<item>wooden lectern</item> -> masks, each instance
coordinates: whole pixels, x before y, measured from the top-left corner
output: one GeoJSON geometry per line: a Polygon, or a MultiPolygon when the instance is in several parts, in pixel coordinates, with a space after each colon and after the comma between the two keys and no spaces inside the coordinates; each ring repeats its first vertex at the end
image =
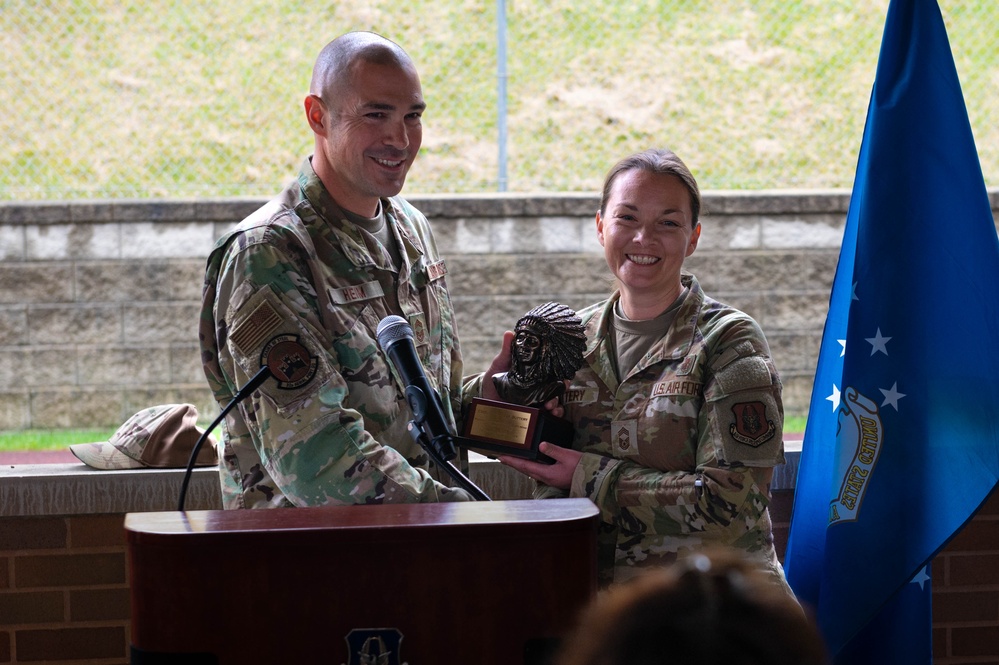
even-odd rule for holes
{"type": "Polygon", "coordinates": [[[596,537],[598,510],[587,498],[550,500],[359,506],[235,511],[200,511],[127,514],[125,523],[131,587],[132,665],[270,663],[342,665],[440,665],[446,663],[485,665],[542,665],[596,591],[596,537]]]}

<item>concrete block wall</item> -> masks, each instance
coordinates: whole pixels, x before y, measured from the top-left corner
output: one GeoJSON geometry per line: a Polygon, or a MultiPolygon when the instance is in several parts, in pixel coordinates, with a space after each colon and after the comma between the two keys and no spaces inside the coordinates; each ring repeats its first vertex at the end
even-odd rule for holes
{"type": "MultiPolygon", "coordinates": [[[[205,260],[218,235],[263,203],[263,198],[183,201],[160,200],[47,203],[0,203],[0,430],[118,425],[141,408],[160,403],[192,402],[208,420],[218,411],[207,390],[198,355],[197,324],[205,260]]],[[[596,195],[509,195],[411,196],[432,221],[439,246],[447,262],[467,372],[482,371],[497,351],[501,333],[533,306],[552,299],[577,309],[606,297],[613,285],[595,234],[596,195]]],[[[849,198],[846,191],[708,192],[704,194],[702,239],[686,264],[710,295],[744,309],[758,320],[768,337],[785,386],[786,413],[805,415],[849,198]]]]}
{"type": "Polygon", "coordinates": [[[14,204],[0,205],[0,429],[116,426],[142,408],[161,403],[192,402],[210,416],[217,412],[201,371],[197,340],[197,321],[206,258],[220,230],[256,208],[260,200],[228,200],[224,202],[157,201],[14,204]]]}

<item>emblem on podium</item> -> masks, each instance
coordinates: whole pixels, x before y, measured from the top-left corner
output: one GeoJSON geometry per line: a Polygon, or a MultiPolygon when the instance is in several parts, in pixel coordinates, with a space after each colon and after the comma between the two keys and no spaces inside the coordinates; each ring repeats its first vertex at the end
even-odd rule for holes
{"type": "Polygon", "coordinates": [[[400,660],[400,649],[403,636],[399,630],[394,628],[375,628],[371,629],[354,629],[345,637],[348,647],[348,660],[346,665],[408,665],[400,660]]]}

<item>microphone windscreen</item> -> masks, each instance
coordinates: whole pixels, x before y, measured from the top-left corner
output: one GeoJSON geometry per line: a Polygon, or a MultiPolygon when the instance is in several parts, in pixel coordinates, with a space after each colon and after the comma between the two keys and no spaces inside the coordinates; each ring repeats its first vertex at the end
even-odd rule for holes
{"type": "Polygon", "coordinates": [[[406,320],[400,316],[396,315],[389,315],[381,320],[376,330],[376,338],[380,348],[384,351],[397,341],[405,339],[413,340],[413,332],[412,328],[406,320]]]}

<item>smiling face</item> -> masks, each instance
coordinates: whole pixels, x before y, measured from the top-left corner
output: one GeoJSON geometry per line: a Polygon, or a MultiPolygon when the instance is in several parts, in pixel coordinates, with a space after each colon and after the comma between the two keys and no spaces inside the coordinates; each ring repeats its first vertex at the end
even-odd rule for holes
{"type": "Polygon", "coordinates": [[[677,176],[633,169],[618,173],[613,183],[603,212],[598,212],[596,219],[598,238],[604,249],[606,262],[621,286],[621,300],[625,315],[630,319],[645,320],[659,316],[681,293],[680,275],[683,262],[696,248],[700,232],[700,224],[692,224],[691,194],[677,176]]]}
{"type": "Polygon", "coordinates": [[[378,198],[398,195],[403,186],[405,179],[422,143],[422,114],[425,108],[419,77],[412,66],[404,64],[384,64],[358,59],[350,66],[349,83],[338,86],[335,100],[326,101],[312,95],[306,100],[306,111],[316,136],[316,149],[312,160],[315,171],[338,204],[351,212],[370,217],[376,213],[378,198]]]}

